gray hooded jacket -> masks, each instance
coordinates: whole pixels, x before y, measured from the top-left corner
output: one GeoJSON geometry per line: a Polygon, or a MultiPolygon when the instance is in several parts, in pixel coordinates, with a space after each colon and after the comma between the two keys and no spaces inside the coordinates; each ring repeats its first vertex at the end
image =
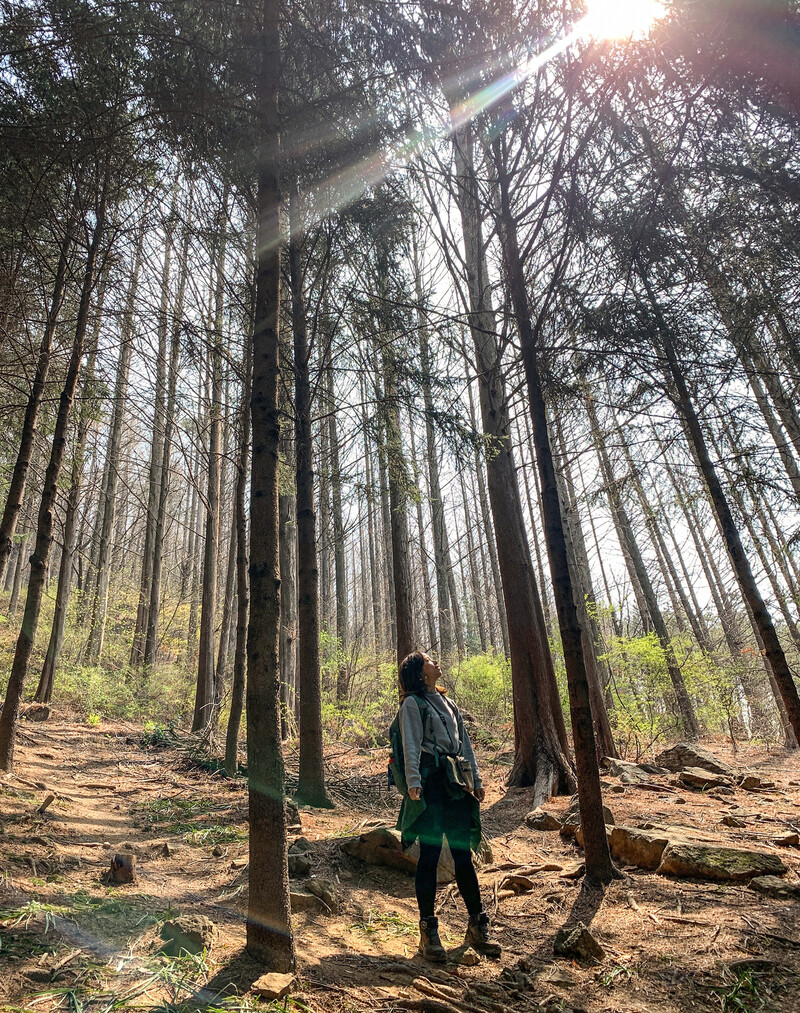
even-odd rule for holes
{"type": "Polygon", "coordinates": [[[424,699],[428,709],[424,728],[419,704],[413,693],[406,697],[400,709],[400,728],[403,744],[406,782],[409,788],[421,788],[420,764],[421,754],[426,753],[436,756],[446,754],[463,756],[472,767],[476,789],[483,786],[471,743],[460,712],[454,703],[437,691],[425,691],[424,699]]]}

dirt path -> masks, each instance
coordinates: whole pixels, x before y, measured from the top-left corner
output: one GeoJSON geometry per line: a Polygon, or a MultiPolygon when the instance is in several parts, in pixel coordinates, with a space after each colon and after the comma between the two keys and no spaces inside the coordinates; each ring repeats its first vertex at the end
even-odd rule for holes
{"type": "MultiPolygon", "coordinates": [[[[369,866],[342,853],[341,839],[394,819],[397,801],[384,787],[384,751],[337,747],[328,750],[329,783],[337,808],[326,812],[302,811],[295,833],[309,840],[313,876],[333,882],[341,900],[339,912],[307,911],[294,916],[300,975],[295,1007],[317,1011],[416,1008],[529,1009],[622,1013],[733,1010],[800,1011],[800,905],[762,898],[740,885],[671,880],[635,869],[609,889],[590,926],[607,953],[604,962],[592,967],[553,958],[552,940],[581,895],[579,879],[567,878],[579,863],[580,850],[556,833],[533,832],[523,822],[531,804],[527,790],[503,790],[504,764],[483,758],[489,787],[484,820],[494,855],[480,873],[484,899],[505,948],[503,962],[432,969],[416,959],[416,913],[411,877],[393,870],[369,866]],[[534,889],[514,896],[501,887],[510,866],[554,866],[534,875],[534,889]]],[[[109,1011],[114,1009],[187,1010],[265,1008],[246,990],[263,970],[243,955],[247,883],[246,794],[241,779],[233,783],[196,767],[181,749],[142,746],[141,729],[123,725],[88,726],[52,720],[42,725],[24,724],[15,775],[0,780],[0,925],[0,1009],[109,1011]],[[217,927],[216,942],[207,957],[168,958],[158,953],[160,925],[178,912],[207,915],[217,927]],[[108,887],[101,879],[117,850],[136,855],[137,883],[108,887]],[[42,815],[36,811],[50,790],[58,796],[42,815]]],[[[797,764],[783,753],[752,749],[734,762],[776,782],[775,790],[718,798],[665,785],[659,792],[609,783],[605,798],[619,823],[679,824],[720,843],[762,847],[780,854],[797,883],[800,851],[769,843],[800,818],[797,764]],[[734,808],[745,813],[744,827],[723,827],[720,819],[734,808]]],[[[457,893],[445,886],[438,897],[446,947],[455,949],[463,936],[465,919],[457,893]]],[[[547,808],[561,813],[569,802],[561,798],[547,808]]]]}

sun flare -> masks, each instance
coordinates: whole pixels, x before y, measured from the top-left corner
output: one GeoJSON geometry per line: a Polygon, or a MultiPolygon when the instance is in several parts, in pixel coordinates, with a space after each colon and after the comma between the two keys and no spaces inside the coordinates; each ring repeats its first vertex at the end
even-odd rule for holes
{"type": "Polygon", "coordinates": [[[587,0],[587,13],[580,24],[581,34],[589,35],[596,38],[615,39],[645,36],[657,21],[665,16],[666,10],[662,0],[587,0]]]}

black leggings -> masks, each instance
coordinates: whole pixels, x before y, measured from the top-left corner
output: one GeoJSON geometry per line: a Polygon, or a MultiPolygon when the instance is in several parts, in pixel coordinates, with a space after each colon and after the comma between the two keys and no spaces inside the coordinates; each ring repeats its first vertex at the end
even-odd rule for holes
{"type": "MultiPolygon", "coordinates": [[[[437,884],[437,870],[442,844],[437,845],[420,842],[420,854],[415,876],[415,889],[421,920],[434,914],[435,899],[437,884]]],[[[451,847],[455,868],[456,882],[470,916],[478,914],[483,910],[477,876],[470,851],[451,847]]]]}
{"type": "Polygon", "coordinates": [[[414,827],[418,832],[420,852],[415,878],[415,890],[421,918],[433,916],[437,883],[437,869],[443,843],[443,837],[447,837],[454,863],[457,885],[470,915],[476,915],[482,911],[479,886],[470,848],[471,812],[470,801],[466,798],[454,800],[450,797],[445,776],[441,768],[433,768],[427,774],[423,790],[426,808],[414,827]]]}

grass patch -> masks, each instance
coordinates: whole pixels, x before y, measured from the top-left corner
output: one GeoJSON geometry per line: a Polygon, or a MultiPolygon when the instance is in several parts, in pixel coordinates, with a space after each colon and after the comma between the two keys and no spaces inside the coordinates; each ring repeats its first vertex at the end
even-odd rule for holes
{"type": "Polygon", "coordinates": [[[247,830],[219,820],[220,812],[230,813],[232,807],[229,802],[221,804],[213,799],[205,797],[190,798],[156,799],[138,804],[137,808],[140,819],[146,829],[164,831],[183,836],[186,843],[195,846],[210,846],[247,840],[247,830]]]}
{"type": "Polygon", "coordinates": [[[365,935],[372,936],[380,934],[387,938],[392,938],[404,936],[415,936],[419,931],[418,923],[405,918],[398,914],[384,912],[371,908],[362,920],[352,923],[350,928],[363,932],[365,935]]]}

